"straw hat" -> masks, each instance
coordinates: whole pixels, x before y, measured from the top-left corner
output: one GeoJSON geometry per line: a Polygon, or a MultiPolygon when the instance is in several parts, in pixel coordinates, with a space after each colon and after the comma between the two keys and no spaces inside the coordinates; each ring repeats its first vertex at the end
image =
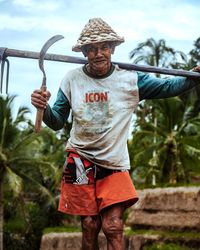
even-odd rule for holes
{"type": "Polygon", "coordinates": [[[109,42],[114,42],[115,46],[119,45],[124,42],[124,38],[117,35],[115,31],[105,22],[100,18],[92,18],[94,19],[90,19],[89,21],[84,27],[77,41],[77,43],[76,45],[72,47],[72,50],[76,52],[80,52],[82,47],[86,45],[95,43],[104,42],[111,41],[109,42]]]}

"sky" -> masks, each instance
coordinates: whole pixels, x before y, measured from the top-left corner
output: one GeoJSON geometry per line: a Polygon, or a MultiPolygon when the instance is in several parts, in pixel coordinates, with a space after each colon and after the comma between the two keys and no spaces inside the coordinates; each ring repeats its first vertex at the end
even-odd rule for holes
{"type": "MultiPolygon", "coordinates": [[[[193,47],[194,42],[200,35],[200,0],[104,0],[18,0],[0,0],[0,47],[7,47],[5,48],[39,52],[46,41],[51,37],[58,34],[63,35],[65,38],[57,42],[49,48],[48,52],[58,54],[82,57],[82,53],[72,52],[71,48],[76,42],[82,29],[89,19],[96,17],[100,17],[105,21],[121,36],[125,37],[125,42],[116,48],[115,53],[112,59],[115,61],[131,63],[129,56],[130,51],[149,38],[153,38],[157,40],[164,39],[168,46],[188,54],[193,47]]],[[[27,106],[31,111],[31,118],[35,117],[36,110],[31,105],[30,97],[33,90],[40,88],[42,77],[42,73],[39,68],[38,64],[38,60],[17,58],[13,58],[9,57],[10,64],[9,85],[9,94],[15,94],[18,96],[15,101],[15,109],[17,110],[19,106],[27,106]]],[[[47,77],[47,88],[51,92],[52,96],[49,102],[51,106],[55,100],[58,88],[62,79],[67,71],[80,65],[65,63],[45,61],[44,65],[47,77]]],[[[5,91],[5,81],[4,83],[4,93],[5,91]]]]}

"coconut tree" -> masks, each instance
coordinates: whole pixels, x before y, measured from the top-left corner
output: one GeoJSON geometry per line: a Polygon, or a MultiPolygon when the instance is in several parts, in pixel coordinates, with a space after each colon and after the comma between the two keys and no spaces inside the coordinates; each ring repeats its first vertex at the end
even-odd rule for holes
{"type": "Polygon", "coordinates": [[[48,196],[53,202],[53,199],[49,191],[36,179],[34,179],[35,173],[39,172],[42,165],[42,169],[47,169],[52,171],[52,177],[55,172],[55,169],[49,163],[44,161],[37,157],[38,153],[38,148],[39,143],[36,136],[33,132],[30,121],[28,120],[27,115],[30,111],[25,107],[20,107],[15,118],[14,117],[12,105],[16,96],[0,96],[0,164],[0,249],[3,249],[3,207],[4,203],[3,190],[4,185],[11,190],[14,196],[18,196],[22,194],[23,186],[24,183],[32,183],[36,189],[39,193],[48,196]]]}
{"type": "MultiPolygon", "coordinates": [[[[183,101],[188,103],[188,109],[186,114],[185,114],[188,118],[195,117],[197,116],[200,111],[200,101],[199,97],[200,95],[200,87],[198,84],[192,91],[188,92],[185,93],[180,96],[183,101]]],[[[189,70],[198,65],[199,63],[200,65],[200,36],[194,43],[194,47],[189,53],[190,58],[186,64],[185,63],[184,69],[189,70]]]]}
{"type": "Polygon", "coordinates": [[[200,36],[194,43],[194,47],[189,53],[190,57],[191,57],[188,64],[189,64],[190,69],[191,68],[195,66],[200,63],[200,36]]]}
{"type": "MultiPolygon", "coordinates": [[[[143,120],[142,124],[140,117],[137,121],[135,129],[133,133],[134,135],[132,140],[130,143],[137,146],[134,150],[134,154],[131,159],[132,163],[136,168],[136,172],[132,175],[136,174],[147,181],[152,172],[156,175],[160,183],[169,183],[174,184],[178,182],[189,182],[191,171],[199,171],[198,167],[200,163],[200,145],[199,141],[200,137],[199,129],[200,121],[199,117],[191,119],[185,119],[185,105],[179,97],[171,98],[156,101],[156,115],[158,118],[158,126],[155,127],[154,123],[147,117],[143,120]],[[152,142],[156,135],[156,143],[152,144],[152,142]],[[157,154],[152,157],[154,150],[157,154]],[[155,168],[151,168],[154,163],[155,168]]],[[[133,146],[129,148],[134,148],[133,146]]]]}
{"type": "MultiPolygon", "coordinates": [[[[187,58],[185,54],[180,51],[177,51],[170,47],[166,45],[165,39],[161,39],[157,41],[155,39],[151,38],[149,39],[148,39],[144,42],[140,43],[137,47],[130,52],[130,59],[133,59],[134,64],[135,63],[140,63],[147,64],[152,66],[163,67],[181,68],[187,60],[187,58]]],[[[158,118],[156,114],[156,105],[157,100],[153,101],[150,100],[143,102],[142,106],[144,110],[150,112],[148,116],[149,119],[154,123],[154,127],[157,127],[158,119],[158,118]]],[[[152,184],[156,185],[155,178],[155,174],[154,174],[156,167],[156,162],[152,160],[151,163],[150,161],[151,166],[149,174],[151,174],[152,178],[152,184]]],[[[155,144],[157,139],[156,136],[154,136],[151,143],[154,145],[155,144]]],[[[153,154],[153,158],[151,159],[155,159],[156,155],[156,151],[155,150],[151,153],[153,154]]],[[[157,77],[160,77],[160,74],[157,74],[157,77]]],[[[154,135],[156,132],[156,130],[154,130],[154,135]]]]}
{"type": "Polygon", "coordinates": [[[155,39],[151,38],[144,41],[146,42],[139,43],[137,47],[131,51],[129,57],[134,60],[132,61],[135,63],[141,63],[153,66],[162,67],[180,67],[184,64],[183,63],[187,62],[187,58],[186,56],[183,52],[174,50],[173,48],[167,46],[165,40],[161,39],[157,41],[155,39]]]}

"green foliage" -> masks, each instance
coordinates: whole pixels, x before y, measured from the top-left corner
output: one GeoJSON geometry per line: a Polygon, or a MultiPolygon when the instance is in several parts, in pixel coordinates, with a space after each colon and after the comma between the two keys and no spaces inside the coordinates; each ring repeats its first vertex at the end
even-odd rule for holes
{"type": "Polygon", "coordinates": [[[132,229],[128,228],[125,230],[125,234],[130,236],[133,235],[147,235],[145,234],[152,235],[158,235],[162,237],[160,238],[169,238],[174,240],[178,240],[180,238],[184,238],[189,240],[192,239],[199,239],[199,233],[197,232],[186,231],[182,232],[178,231],[169,231],[165,230],[165,231],[160,230],[146,229],[132,229]]]}
{"type": "Polygon", "coordinates": [[[16,218],[12,218],[14,219],[12,220],[7,221],[4,227],[5,232],[9,232],[12,233],[10,232],[14,233],[12,232],[24,233],[25,229],[27,225],[25,219],[22,217],[14,217],[16,218]]]}
{"type": "Polygon", "coordinates": [[[46,234],[54,232],[56,233],[69,232],[81,232],[81,228],[73,226],[69,226],[65,227],[62,226],[58,227],[50,227],[46,228],[43,230],[43,234],[46,234]]]}
{"type": "Polygon", "coordinates": [[[156,175],[157,182],[162,183],[169,183],[173,184],[178,183],[186,183],[190,181],[190,172],[200,172],[199,166],[200,164],[200,146],[199,141],[200,137],[199,128],[199,117],[189,119],[185,122],[184,118],[185,106],[182,100],[177,97],[160,100],[154,101],[154,115],[156,118],[156,125],[150,115],[146,115],[145,119],[137,118],[132,140],[129,142],[129,146],[132,166],[135,166],[132,172],[132,176],[135,182],[139,181],[147,184],[151,182],[152,176],[156,175]]]}
{"type": "MultiPolygon", "coordinates": [[[[194,90],[182,95],[179,97],[169,98],[161,100],[149,100],[141,102],[136,112],[136,120],[133,131],[133,139],[128,142],[130,158],[132,167],[131,172],[135,184],[144,185],[161,185],[170,183],[172,185],[179,183],[189,183],[193,174],[200,174],[200,162],[199,125],[200,127],[199,119],[200,103],[199,99],[200,89],[198,85],[194,90]]],[[[154,66],[184,68],[188,62],[186,56],[178,50],[178,52],[167,46],[163,39],[156,41],[151,38],[144,42],[139,44],[130,54],[130,58],[134,59],[134,62],[140,62],[154,66]],[[178,62],[181,58],[181,63],[178,62]]],[[[195,44],[195,49],[191,51],[190,55],[194,58],[198,58],[199,50],[199,38],[195,44]]]]}
{"type": "Polygon", "coordinates": [[[125,234],[130,237],[131,236],[138,235],[143,236],[141,235],[147,236],[145,235],[152,236],[159,236],[159,240],[151,244],[152,243],[146,243],[143,247],[142,249],[151,250],[180,250],[178,249],[185,250],[192,250],[199,249],[195,247],[198,244],[199,234],[198,232],[184,231],[185,232],[170,231],[164,230],[166,231],[147,229],[134,229],[126,228],[125,230],[125,234]],[[187,247],[190,240],[197,240],[197,243],[193,244],[193,246],[189,248],[187,247]],[[185,246],[184,244],[183,242],[185,242],[185,246]]]}
{"type": "Polygon", "coordinates": [[[32,250],[36,250],[40,249],[40,242],[35,235],[31,234],[10,234],[5,232],[4,235],[4,241],[5,249],[11,250],[22,250],[27,249],[32,250]]]}
{"type": "Polygon", "coordinates": [[[171,243],[154,243],[150,246],[144,246],[144,248],[142,249],[147,250],[191,250],[191,248],[185,247],[177,244],[171,243]]]}
{"type": "Polygon", "coordinates": [[[200,62],[200,36],[194,43],[194,49],[191,50],[189,54],[190,54],[191,58],[188,64],[191,66],[189,67],[193,67],[199,64],[200,62]]]}
{"type": "Polygon", "coordinates": [[[39,249],[38,245],[39,243],[43,228],[47,226],[56,226],[60,225],[63,217],[57,210],[58,202],[58,195],[62,170],[62,166],[64,161],[64,150],[63,141],[59,139],[57,134],[52,132],[48,129],[43,129],[40,135],[36,135],[33,131],[33,127],[32,123],[27,117],[29,110],[24,107],[20,108],[15,119],[14,119],[12,107],[15,96],[0,96],[0,109],[1,113],[0,120],[0,170],[1,184],[4,190],[4,197],[0,197],[4,202],[5,208],[4,227],[5,249],[21,249],[29,246],[26,239],[34,239],[35,244],[28,249],[39,249]]]}
{"type": "Polygon", "coordinates": [[[187,62],[187,58],[185,54],[184,53],[180,51],[176,51],[172,48],[167,46],[165,40],[160,38],[159,42],[152,38],[151,38],[144,41],[146,42],[139,43],[137,47],[130,52],[130,59],[134,59],[134,63],[138,63],[140,62],[144,64],[147,64],[152,66],[167,67],[172,66],[170,67],[180,68],[182,67],[184,62],[187,62]]]}

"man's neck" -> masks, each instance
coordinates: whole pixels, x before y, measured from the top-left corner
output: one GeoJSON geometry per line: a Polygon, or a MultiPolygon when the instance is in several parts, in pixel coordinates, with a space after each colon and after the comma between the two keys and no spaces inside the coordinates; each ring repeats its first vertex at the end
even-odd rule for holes
{"type": "Polygon", "coordinates": [[[113,69],[111,62],[109,66],[110,67],[105,68],[105,70],[97,71],[99,70],[93,69],[88,63],[85,68],[86,70],[89,74],[90,75],[94,77],[101,78],[102,76],[102,78],[107,76],[113,69]]]}

